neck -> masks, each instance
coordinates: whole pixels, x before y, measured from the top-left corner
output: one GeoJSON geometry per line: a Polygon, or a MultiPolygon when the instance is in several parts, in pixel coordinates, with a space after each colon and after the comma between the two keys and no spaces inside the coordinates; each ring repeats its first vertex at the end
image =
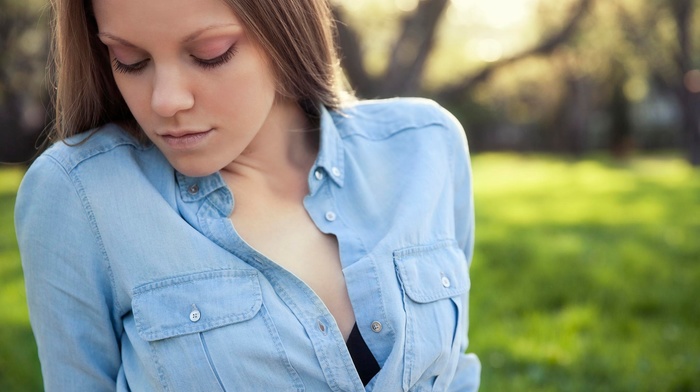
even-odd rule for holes
{"type": "Polygon", "coordinates": [[[316,158],[320,136],[319,130],[312,127],[306,114],[296,102],[279,99],[274,105],[262,128],[243,153],[221,171],[223,177],[232,189],[238,189],[252,185],[258,189],[262,186],[276,194],[285,195],[296,198],[305,196],[308,191],[307,186],[307,175],[316,158]]]}

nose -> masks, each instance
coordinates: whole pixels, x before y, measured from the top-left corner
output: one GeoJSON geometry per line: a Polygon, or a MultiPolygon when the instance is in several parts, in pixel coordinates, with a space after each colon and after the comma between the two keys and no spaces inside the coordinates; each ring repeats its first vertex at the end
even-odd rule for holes
{"type": "Polygon", "coordinates": [[[194,96],[186,77],[181,71],[174,67],[170,67],[159,70],[156,70],[151,100],[152,109],[160,116],[165,117],[171,117],[182,111],[192,108],[194,104],[194,96]]]}

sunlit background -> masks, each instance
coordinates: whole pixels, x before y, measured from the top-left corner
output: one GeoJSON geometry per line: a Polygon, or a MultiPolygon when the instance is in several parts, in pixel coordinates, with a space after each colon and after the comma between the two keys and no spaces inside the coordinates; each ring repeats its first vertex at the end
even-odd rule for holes
{"type": "MultiPolygon", "coordinates": [[[[700,391],[700,171],[700,0],[333,0],[333,8],[339,23],[338,41],[349,83],[360,98],[423,96],[433,98],[452,111],[464,125],[472,151],[477,214],[477,241],[471,273],[470,349],[483,360],[482,391],[700,391]]],[[[14,237],[12,214],[16,189],[51,116],[46,70],[48,11],[45,0],[0,0],[0,163],[0,215],[0,369],[0,391],[41,391],[39,366],[26,311],[21,267],[14,237]]]]}

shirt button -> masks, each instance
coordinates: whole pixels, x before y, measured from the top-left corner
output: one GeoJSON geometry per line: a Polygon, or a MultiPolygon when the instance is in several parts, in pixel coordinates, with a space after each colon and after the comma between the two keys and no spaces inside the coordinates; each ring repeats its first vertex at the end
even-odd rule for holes
{"type": "Polygon", "coordinates": [[[324,176],[322,169],[318,168],[319,169],[316,169],[314,173],[314,177],[318,180],[322,180],[324,176]]]}
{"type": "Polygon", "coordinates": [[[188,192],[193,195],[199,192],[199,185],[195,183],[195,184],[190,185],[188,188],[188,192]]]}
{"type": "Polygon", "coordinates": [[[340,170],[336,167],[334,167],[331,170],[331,172],[335,177],[339,177],[341,174],[340,170]]]}
{"type": "Polygon", "coordinates": [[[442,284],[445,288],[449,288],[451,285],[451,283],[448,277],[444,276],[443,276],[441,280],[442,284]]]}
{"type": "Polygon", "coordinates": [[[327,211],[325,215],[325,219],[330,222],[332,222],[336,220],[336,218],[337,218],[335,213],[331,211],[327,211]]]}
{"type": "Polygon", "coordinates": [[[371,328],[373,332],[378,333],[382,331],[383,327],[381,323],[377,321],[373,321],[371,324],[371,328]]]}
{"type": "Polygon", "coordinates": [[[193,309],[190,314],[189,317],[190,321],[195,322],[199,321],[201,317],[201,314],[199,310],[193,304],[193,309]]]}

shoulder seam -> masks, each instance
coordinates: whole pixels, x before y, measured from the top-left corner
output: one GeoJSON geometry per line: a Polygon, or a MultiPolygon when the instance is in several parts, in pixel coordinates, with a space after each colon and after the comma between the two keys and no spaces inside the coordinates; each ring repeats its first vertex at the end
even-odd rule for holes
{"type": "Polygon", "coordinates": [[[370,134],[358,132],[341,132],[340,138],[344,139],[352,137],[359,137],[368,140],[376,141],[380,141],[385,140],[403,132],[422,129],[423,128],[431,126],[437,126],[446,129],[450,128],[443,122],[432,121],[420,124],[414,124],[398,127],[390,132],[382,134],[370,134]]]}
{"type": "Polygon", "coordinates": [[[405,131],[434,126],[438,126],[446,129],[450,128],[449,121],[446,117],[441,106],[432,100],[415,98],[394,99],[371,101],[363,101],[349,108],[342,113],[346,114],[338,122],[339,135],[343,139],[356,136],[369,140],[384,140],[405,131]],[[365,128],[371,124],[371,127],[378,127],[378,132],[364,132],[365,128]],[[350,121],[347,127],[340,124],[345,121],[350,121]],[[382,117],[388,115],[388,119],[382,117]]]}
{"type": "MultiPolygon", "coordinates": [[[[144,148],[134,144],[133,142],[123,140],[112,144],[101,146],[82,153],[83,154],[77,157],[71,154],[66,157],[60,155],[49,149],[44,155],[51,158],[66,171],[67,175],[71,173],[84,162],[95,157],[106,153],[120,147],[127,146],[139,150],[146,150],[152,148],[152,145],[144,148]]],[[[73,148],[75,146],[65,145],[69,148],[73,148]]],[[[64,143],[62,141],[58,143],[64,143]]]]}

